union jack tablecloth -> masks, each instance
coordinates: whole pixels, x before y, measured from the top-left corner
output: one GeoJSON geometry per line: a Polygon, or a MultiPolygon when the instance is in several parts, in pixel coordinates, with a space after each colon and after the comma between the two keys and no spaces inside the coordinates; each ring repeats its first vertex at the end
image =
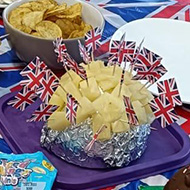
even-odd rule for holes
{"type": "MultiPolygon", "coordinates": [[[[104,45],[102,47],[101,52],[107,52],[109,45],[109,41],[114,32],[120,27],[128,22],[138,19],[150,17],[157,17],[175,19],[183,20],[189,22],[190,20],[190,0],[167,1],[161,0],[85,0],[98,8],[104,16],[106,22],[105,27],[103,34],[103,41],[104,45]]],[[[0,72],[0,97],[9,92],[12,91],[21,79],[19,72],[23,69],[24,65],[17,57],[14,51],[10,47],[6,39],[4,39],[0,48],[0,68],[5,72],[0,72]]],[[[177,170],[172,170],[172,171],[144,179],[142,179],[125,184],[122,184],[117,186],[105,188],[104,190],[138,190],[139,185],[160,186],[164,186],[168,180],[177,170]]],[[[190,109],[183,107],[177,107],[176,110],[181,117],[180,123],[182,128],[190,135],[190,109]]],[[[11,150],[0,135],[0,151],[6,153],[11,153],[11,150]]],[[[0,36],[4,35],[5,33],[2,20],[0,18],[0,36]]]]}

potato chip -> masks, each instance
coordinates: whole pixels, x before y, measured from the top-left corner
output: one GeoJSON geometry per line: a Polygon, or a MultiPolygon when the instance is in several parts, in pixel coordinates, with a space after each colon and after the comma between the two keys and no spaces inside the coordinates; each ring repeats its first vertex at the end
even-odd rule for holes
{"type": "Polygon", "coordinates": [[[40,4],[41,3],[46,7],[48,8],[46,9],[51,9],[55,7],[56,6],[58,6],[57,2],[53,0],[39,0],[40,4]]]}
{"type": "Polygon", "coordinates": [[[33,11],[42,11],[49,10],[56,6],[58,4],[54,4],[54,2],[52,2],[49,0],[38,0],[40,1],[35,1],[22,4],[20,7],[23,8],[28,8],[32,10],[33,11]]]}
{"type": "Polygon", "coordinates": [[[31,12],[29,13],[24,15],[22,22],[22,24],[29,27],[34,30],[35,30],[36,25],[43,20],[44,11],[33,11],[35,12],[31,12]]]}
{"type": "Polygon", "coordinates": [[[91,30],[92,30],[92,26],[88,24],[85,23],[85,25],[83,29],[84,33],[84,34],[91,30]]]}
{"type": "Polygon", "coordinates": [[[39,34],[41,33],[36,32],[32,32],[31,35],[38,37],[43,37],[39,34]]]}
{"type": "Polygon", "coordinates": [[[51,16],[47,18],[46,19],[46,20],[51,21],[55,23],[58,19],[56,16],[51,16]]]}
{"type": "Polygon", "coordinates": [[[11,12],[9,16],[9,20],[10,24],[14,26],[16,28],[18,27],[16,26],[21,26],[22,24],[22,20],[24,16],[28,13],[33,12],[28,8],[17,8],[12,11],[11,12]]]}
{"type": "Polygon", "coordinates": [[[61,13],[62,12],[66,9],[67,5],[68,4],[63,3],[62,5],[56,6],[52,9],[46,12],[45,17],[46,18],[50,16],[54,16],[61,13]]]}
{"type": "Polygon", "coordinates": [[[31,2],[26,2],[28,3],[25,3],[19,6],[19,8],[27,8],[31,9],[31,2]]]}
{"type": "Polygon", "coordinates": [[[81,25],[81,24],[83,21],[81,16],[77,16],[73,18],[70,18],[71,21],[79,25],[81,25]]]}
{"type": "Polygon", "coordinates": [[[74,18],[80,16],[82,16],[82,5],[81,3],[77,3],[73,5],[64,10],[61,14],[62,15],[57,15],[58,18],[74,18]]]}
{"type": "Polygon", "coordinates": [[[73,31],[69,36],[69,38],[78,38],[85,35],[85,33],[86,33],[93,28],[89,25],[87,23],[86,25],[83,21],[79,30],[77,30],[73,31]]]}
{"type": "Polygon", "coordinates": [[[62,32],[59,26],[56,24],[50,21],[41,21],[40,23],[36,25],[36,30],[42,37],[50,39],[54,39],[58,37],[61,37],[62,36],[62,32]]]}
{"type": "Polygon", "coordinates": [[[79,37],[83,37],[85,33],[91,29],[92,27],[84,22],[82,19],[82,4],[78,3],[68,6],[64,3],[59,6],[55,0],[35,0],[37,1],[32,1],[25,3],[21,5],[17,8],[11,11],[9,17],[9,21],[11,25],[19,30],[37,37],[48,38],[52,38],[61,37],[65,39],[79,37]]]}
{"type": "Polygon", "coordinates": [[[22,25],[17,25],[17,29],[23,32],[30,34],[32,31],[33,30],[29,27],[22,25]]]}
{"type": "MultiPolygon", "coordinates": [[[[59,4],[54,0],[49,0],[50,3],[56,6],[59,4]]],[[[42,1],[44,0],[40,0],[42,1]]]]}
{"type": "Polygon", "coordinates": [[[58,19],[56,22],[57,25],[61,28],[63,36],[67,38],[69,37],[69,36],[72,32],[73,31],[78,29],[79,31],[80,27],[80,26],[76,24],[71,22],[70,20],[64,19],[58,19]]]}
{"type": "Polygon", "coordinates": [[[68,38],[77,38],[81,36],[83,36],[83,31],[77,30],[74,31],[70,34],[68,38]]]}
{"type": "Polygon", "coordinates": [[[40,2],[36,1],[35,2],[31,2],[21,5],[21,7],[25,7],[29,8],[33,11],[40,11],[44,10],[44,8],[40,2]]]}

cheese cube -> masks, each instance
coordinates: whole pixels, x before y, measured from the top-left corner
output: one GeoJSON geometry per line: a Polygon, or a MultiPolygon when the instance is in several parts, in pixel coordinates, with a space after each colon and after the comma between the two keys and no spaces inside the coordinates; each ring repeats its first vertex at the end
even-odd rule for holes
{"type": "Polygon", "coordinates": [[[113,96],[122,98],[123,100],[123,95],[128,96],[126,97],[131,97],[132,94],[131,93],[128,87],[124,84],[122,85],[121,90],[120,96],[119,96],[120,84],[118,84],[114,89],[112,92],[112,94],[113,96]]]}
{"type": "Polygon", "coordinates": [[[71,80],[73,82],[78,89],[78,87],[81,80],[82,82],[82,78],[72,70],[69,70],[68,73],[65,74],[61,77],[60,82],[62,85],[66,84],[67,82],[71,80]]]}
{"type": "Polygon", "coordinates": [[[110,123],[115,121],[121,117],[123,112],[124,112],[124,104],[118,98],[111,95],[107,93],[104,93],[97,99],[93,102],[94,108],[99,112],[106,122],[110,123]]]}
{"type": "Polygon", "coordinates": [[[95,113],[95,110],[93,105],[92,102],[89,101],[88,98],[84,97],[82,97],[79,102],[80,105],[78,107],[77,114],[77,118],[76,120],[77,124],[83,122],[89,117],[91,117],[91,115],[95,113]]]}
{"type": "Polygon", "coordinates": [[[137,100],[138,101],[133,101],[132,104],[133,107],[136,115],[140,124],[146,124],[147,122],[147,115],[145,109],[141,103],[137,100]]]}
{"type": "Polygon", "coordinates": [[[121,119],[118,120],[111,124],[112,130],[113,133],[117,133],[126,132],[130,130],[130,126],[128,122],[128,117],[127,119],[126,113],[124,113],[121,118],[121,119]]]}
{"type": "Polygon", "coordinates": [[[111,137],[111,129],[110,124],[105,122],[103,118],[100,114],[94,114],[92,118],[93,126],[93,134],[94,134],[104,125],[106,126],[98,136],[98,138],[96,139],[101,140],[109,140],[111,137]]]}
{"type": "Polygon", "coordinates": [[[48,127],[49,127],[54,130],[61,131],[65,130],[66,127],[70,126],[70,123],[65,116],[66,116],[66,115],[65,111],[59,112],[57,111],[55,112],[49,117],[48,122],[48,127]]]}
{"type": "Polygon", "coordinates": [[[90,101],[94,101],[96,98],[100,96],[100,91],[96,81],[95,78],[91,77],[92,78],[88,78],[88,83],[87,85],[87,81],[84,81],[80,82],[80,89],[82,93],[83,96],[87,97],[90,101]]]}
{"type": "Polygon", "coordinates": [[[66,92],[70,94],[78,101],[82,98],[82,96],[80,92],[77,88],[72,81],[67,82],[65,85],[64,83],[64,88],[66,92]]]}
{"type": "Polygon", "coordinates": [[[59,106],[57,110],[55,111],[59,111],[62,110],[65,105],[65,103],[62,98],[58,95],[54,93],[49,101],[50,106],[51,105],[55,105],[59,106]]]}

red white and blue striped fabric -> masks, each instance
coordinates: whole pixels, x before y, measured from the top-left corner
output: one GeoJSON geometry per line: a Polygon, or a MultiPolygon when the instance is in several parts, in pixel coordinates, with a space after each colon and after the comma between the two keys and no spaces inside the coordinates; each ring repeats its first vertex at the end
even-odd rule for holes
{"type": "MultiPolygon", "coordinates": [[[[190,20],[190,0],[181,0],[175,1],[171,0],[82,0],[92,4],[98,8],[104,16],[105,20],[105,28],[102,35],[103,45],[101,49],[97,52],[100,58],[105,56],[108,51],[109,47],[109,41],[114,32],[120,27],[128,22],[139,19],[152,17],[155,18],[157,17],[183,20],[189,22],[190,20]]],[[[13,89],[17,88],[17,85],[21,79],[19,72],[23,69],[24,65],[17,57],[15,53],[10,47],[6,39],[4,39],[0,48],[0,68],[5,72],[0,72],[0,96],[1,96],[9,92],[13,89]]],[[[124,184],[118,185],[120,186],[109,187],[103,190],[138,190],[138,186],[143,185],[147,185],[151,186],[156,185],[165,185],[167,181],[173,174],[177,170],[174,170],[169,172],[143,179],[124,184]]],[[[181,117],[180,123],[182,128],[190,135],[190,116],[190,109],[186,109],[182,107],[178,107],[174,109],[181,117]]],[[[0,138],[0,151],[8,153],[12,153],[10,149],[2,138],[0,138]]],[[[2,20],[0,18],[0,36],[5,34],[2,20]]]]}

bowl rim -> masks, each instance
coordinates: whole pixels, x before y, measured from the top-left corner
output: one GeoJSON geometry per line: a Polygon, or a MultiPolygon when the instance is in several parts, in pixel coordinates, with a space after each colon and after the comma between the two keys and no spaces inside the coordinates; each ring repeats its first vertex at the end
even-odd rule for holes
{"type": "MultiPolygon", "coordinates": [[[[21,34],[32,39],[36,39],[50,42],[51,41],[56,40],[52,38],[53,39],[48,39],[41,37],[34,36],[32,35],[19,30],[11,25],[8,20],[8,17],[10,13],[10,10],[9,10],[12,6],[17,5],[14,9],[15,9],[19,6],[27,2],[34,1],[38,1],[36,0],[19,0],[15,1],[9,5],[5,8],[2,15],[3,21],[4,23],[10,27],[10,28],[16,32],[21,34]],[[20,4],[19,4],[20,2],[24,2],[20,4]]],[[[84,2],[79,0],[74,0],[77,1],[82,4],[86,4],[85,5],[89,6],[97,11],[102,18],[102,21],[101,26],[99,26],[101,30],[102,33],[105,25],[105,20],[102,13],[93,5],[89,3],[84,2]]],[[[77,37],[79,38],[64,39],[63,37],[63,41],[70,42],[68,41],[78,40],[76,41],[81,40],[82,40],[85,38],[83,37],[77,37]]]]}

